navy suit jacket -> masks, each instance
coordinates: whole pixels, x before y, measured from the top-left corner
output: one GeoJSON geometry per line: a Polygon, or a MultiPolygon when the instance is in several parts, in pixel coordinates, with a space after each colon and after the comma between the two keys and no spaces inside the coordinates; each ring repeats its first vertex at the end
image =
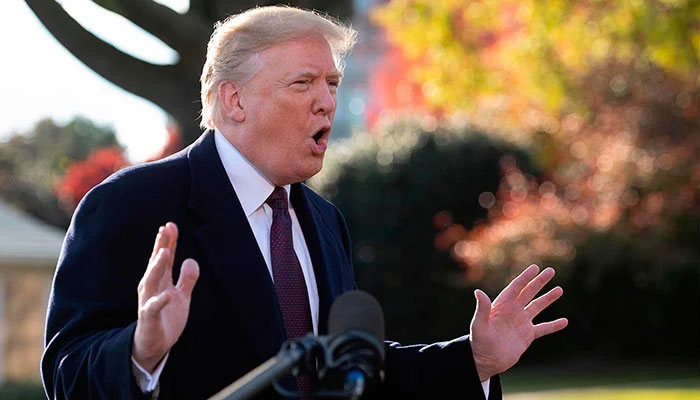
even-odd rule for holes
{"type": "MultiPolygon", "coordinates": [[[[178,225],[179,235],[172,279],[178,279],[180,265],[187,258],[196,258],[200,267],[200,276],[193,293],[188,321],[183,333],[172,349],[159,382],[161,399],[205,399],[276,354],[286,337],[273,284],[251,229],[216,151],[213,132],[207,131],[191,146],[163,160],[122,170],[89,192],[76,210],[65,240],[53,283],[47,318],[45,351],[42,360],[42,377],[48,397],[54,399],[119,399],[144,398],[132,374],[131,346],[137,318],[137,286],[144,273],[158,228],[170,220],[178,225]]],[[[427,345],[404,346],[387,342],[386,379],[369,397],[382,398],[446,397],[484,399],[467,338],[462,337],[452,341],[427,345]]],[[[329,307],[337,296],[355,288],[350,239],[343,217],[337,208],[301,183],[292,184],[290,197],[304,234],[311,257],[319,293],[319,334],[326,333],[329,307]]],[[[500,386],[496,379],[491,398],[500,397],[500,386]]],[[[276,392],[269,390],[259,398],[276,398],[276,392]]],[[[293,379],[286,379],[287,384],[294,385],[293,379]]]]}

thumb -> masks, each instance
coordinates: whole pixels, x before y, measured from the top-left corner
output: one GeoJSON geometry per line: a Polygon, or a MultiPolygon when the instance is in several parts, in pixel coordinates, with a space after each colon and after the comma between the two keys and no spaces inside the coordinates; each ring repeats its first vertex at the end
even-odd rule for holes
{"type": "Polygon", "coordinates": [[[476,308],[474,316],[474,321],[480,323],[487,323],[490,315],[491,307],[491,302],[487,294],[480,289],[476,289],[474,293],[476,298],[477,302],[476,308]]]}
{"type": "Polygon", "coordinates": [[[177,290],[183,294],[189,299],[199,275],[199,267],[197,262],[193,259],[186,259],[183,263],[181,269],[179,278],[176,287],[177,290]]]}

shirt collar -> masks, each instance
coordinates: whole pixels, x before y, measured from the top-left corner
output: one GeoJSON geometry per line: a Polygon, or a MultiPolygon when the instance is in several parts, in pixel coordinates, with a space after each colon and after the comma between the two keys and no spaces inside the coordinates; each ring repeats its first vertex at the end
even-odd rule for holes
{"type": "MultiPolygon", "coordinates": [[[[237,195],[246,216],[248,217],[265,203],[266,199],[270,196],[273,191],[275,186],[228,141],[218,129],[214,131],[215,137],[215,145],[227,175],[237,195]]],[[[290,185],[285,185],[284,188],[287,194],[287,200],[289,205],[290,185]]]]}

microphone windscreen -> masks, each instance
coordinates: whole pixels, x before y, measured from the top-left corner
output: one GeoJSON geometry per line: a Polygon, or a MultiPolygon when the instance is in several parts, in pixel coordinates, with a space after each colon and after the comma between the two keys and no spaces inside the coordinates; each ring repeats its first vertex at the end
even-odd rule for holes
{"type": "Polygon", "coordinates": [[[344,293],[335,300],[331,307],[329,315],[329,334],[333,335],[350,331],[355,330],[363,331],[372,335],[377,338],[380,342],[384,340],[385,336],[384,317],[382,309],[378,301],[371,295],[362,291],[357,290],[344,293]]]}

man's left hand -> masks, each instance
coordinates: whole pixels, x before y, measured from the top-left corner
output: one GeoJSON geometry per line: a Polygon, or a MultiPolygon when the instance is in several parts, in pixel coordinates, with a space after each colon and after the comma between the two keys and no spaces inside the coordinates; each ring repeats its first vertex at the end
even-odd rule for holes
{"type": "Polygon", "coordinates": [[[562,318],[548,322],[533,324],[533,320],[538,314],[561,296],[563,292],[562,287],[556,287],[533,301],[534,296],[550,281],[555,274],[554,268],[547,268],[540,273],[538,265],[531,265],[510,283],[496,298],[492,303],[487,295],[481,290],[476,289],[477,306],[470,327],[470,340],[474,359],[480,380],[483,381],[512,367],[536,338],[559,331],[567,326],[569,320],[562,318]]]}

